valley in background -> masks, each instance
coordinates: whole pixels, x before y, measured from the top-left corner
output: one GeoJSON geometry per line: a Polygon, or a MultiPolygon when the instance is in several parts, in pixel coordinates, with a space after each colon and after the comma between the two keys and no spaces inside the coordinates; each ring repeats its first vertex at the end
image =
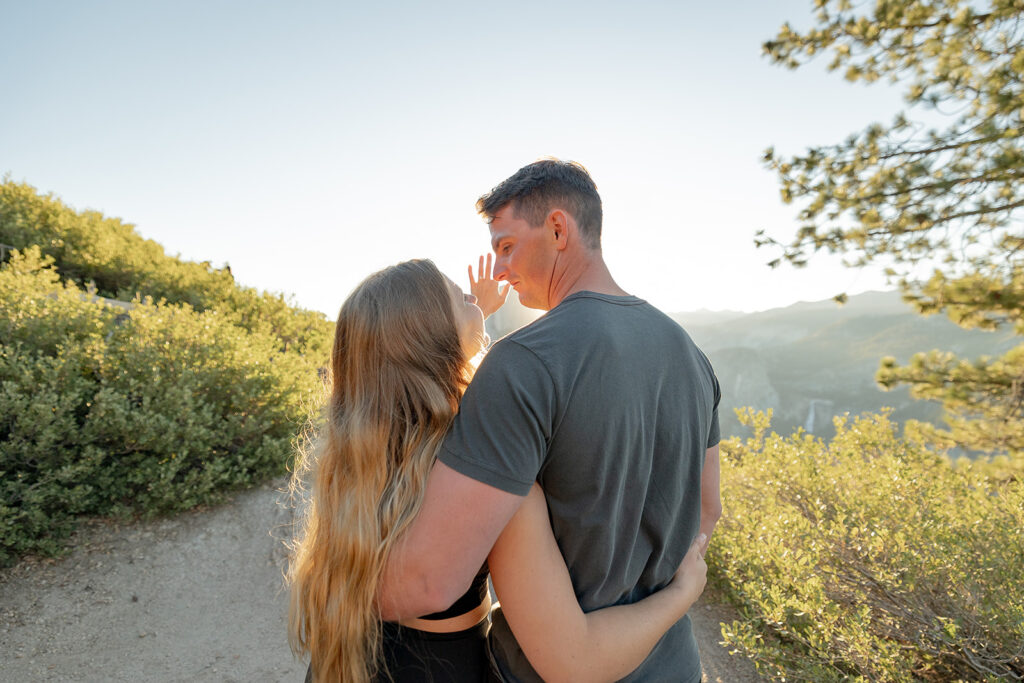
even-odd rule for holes
{"type": "Polygon", "coordinates": [[[843,306],[832,300],[797,303],[787,307],[754,313],[716,312],[679,313],[673,315],[711,359],[722,388],[720,419],[723,436],[747,436],[749,431],[740,425],[733,410],[744,406],[773,411],[772,427],[782,435],[801,427],[819,437],[830,438],[835,434],[832,417],[846,413],[853,415],[890,406],[892,419],[901,424],[910,418],[941,424],[942,408],[938,402],[914,400],[906,386],[886,392],[873,380],[881,359],[890,355],[903,365],[917,352],[938,349],[971,359],[1001,355],[1024,340],[1008,331],[964,330],[942,315],[920,316],[895,292],[868,292],[850,297],[843,306]]]}

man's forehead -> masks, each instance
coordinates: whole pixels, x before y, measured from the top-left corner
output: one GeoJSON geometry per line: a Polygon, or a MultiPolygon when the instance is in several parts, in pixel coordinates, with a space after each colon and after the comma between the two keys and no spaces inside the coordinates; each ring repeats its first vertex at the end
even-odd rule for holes
{"type": "Polygon", "coordinates": [[[506,220],[514,219],[516,216],[515,206],[511,203],[505,205],[493,214],[492,218],[492,222],[499,219],[506,220]]]}
{"type": "Polygon", "coordinates": [[[506,225],[501,224],[497,224],[493,221],[488,224],[491,240],[491,244],[492,248],[495,248],[501,240],[509,236],[509,232],[506,225]]]}
{"type": "Polygon", "coordinates": [[[487,223],[490,228],[493,229],[498,225],[506,223],[514,218],[514,213],[511,209],[503,208],[490,217],[487,223]]]}
{"type": "Polygon", "coordinates": [[[493,240],[507,234],[514,229],[513,223],[519,221],[513,206],[507,205],[496,212],[488,223],[488,227],[493,240]]]}

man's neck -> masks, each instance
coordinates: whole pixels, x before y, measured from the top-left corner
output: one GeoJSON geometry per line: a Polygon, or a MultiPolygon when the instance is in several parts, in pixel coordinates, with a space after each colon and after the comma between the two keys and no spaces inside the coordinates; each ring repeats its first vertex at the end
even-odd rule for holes
{"type": "Polygon", "coordinates": [[[627,297],[628,293],[621,289],[613,279],[606,265],[600,251],[566,264],[566,269],[553,275],[549,295],[550,308],[554,308],[566,298],[572,294],[582,291],[589,291],[601,294],[627,297]]]}

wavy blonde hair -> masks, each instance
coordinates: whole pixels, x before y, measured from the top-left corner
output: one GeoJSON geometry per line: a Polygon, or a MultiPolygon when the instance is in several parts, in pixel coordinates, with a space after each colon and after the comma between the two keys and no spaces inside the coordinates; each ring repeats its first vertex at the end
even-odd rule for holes
{"type": "Polygon", "coordinates": [[[326,409],[326,422],[296,469],[293,484],[311,469],[313,493],[290,562],[289,643],[296,654],[309,654],[315,681],[367,682],[379,670],[381,630],[375,598],[388,553],[420,509],[427,477],[436,453],[458,409],[459,400],[469,380],[469,366],[460,343],[447,280],[430,260],[413,260],[387,268],[366,278],[345,301],[338,317],[331,360],[330,391],[326,409]]]}

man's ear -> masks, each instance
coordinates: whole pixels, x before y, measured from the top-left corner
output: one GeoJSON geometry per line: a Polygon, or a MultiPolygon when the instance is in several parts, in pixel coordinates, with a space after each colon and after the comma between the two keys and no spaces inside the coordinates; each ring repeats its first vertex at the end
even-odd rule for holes
{"type": "Polygon", "coordinates": [[[550,231],[555,242],[556,249],[560,250],[564,250],[568,245],[570,237],[570,223],[574,228],[575,225],[570,216],[563,209],[554,209],[549,212],[545,222],[547,227],[550,231]]]}

